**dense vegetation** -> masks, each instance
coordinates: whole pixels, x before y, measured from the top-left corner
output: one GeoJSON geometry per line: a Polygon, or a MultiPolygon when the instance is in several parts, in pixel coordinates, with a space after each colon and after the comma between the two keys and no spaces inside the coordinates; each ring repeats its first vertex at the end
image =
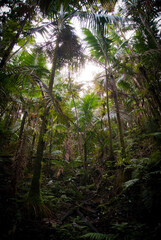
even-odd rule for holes
{"type": "Polygon", "coordinates": [[[20,239],[73,240],[77,239],[116,240],[149,240],[161,238],[161,121],[161,48],[160,27],[161,5],[159,0],[122,0],[122,4],[114,12],[116,1],[72,0],[32,0],[17,0],[13,1],[7,0],[0,3],[0,144],[0,223],[2,227],[0,233],[0,239],[20,239]],[[100,67],[100,71],[96,73],[90,88],[84,90],[83,83],[78,83],[75,79],[78,71],[83,71],[84,67],[89,61],[100,67]],[[72,23],[76,21],[80,23],[84,36],[84,41],[80,40],[72,23]],[[37,41],[38,35],[45,39],[41,43],[37,41]]]}

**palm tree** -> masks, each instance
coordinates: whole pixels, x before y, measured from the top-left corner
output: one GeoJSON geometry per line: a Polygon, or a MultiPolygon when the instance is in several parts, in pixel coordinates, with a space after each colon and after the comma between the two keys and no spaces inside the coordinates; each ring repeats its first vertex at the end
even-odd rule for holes
{"type": "Polygon", "coordinates": [[[105,73],[106,81],[106,92],[107,108],[107,112],[109,128],[110,136],[110,154],[113,159],[112,135],[111,125],[109,107],[108,101],[109,103],[108,91],[109,93],[108,86],[108,72],[109,74],[112,86],[116,111],[117,116],[119,133],[122,156],[123,157],[125,157],[125,149],[123,133],[119,107],[118,101],[118,97],[116,85],[111,66],[110,65],[109,55],[109,51],[111,43],[111,40],[104,36],[103,31],[103,30],[99,25],[97,33],[96,31],[94,36],[90,30],[84,28],[84,33],[86,34],[86,38],[85,39],[88,43],[91,49],[91,52],[94,57],[98,60],[98,59],[102,62],[103,60],[104,64],[105,73]]]}
{"type": "Polygon", "coordinates": [[[94,127],[97,121],[97,119],[94,114],[95,109],[98,107],[99,103],[99,101],[98,96],[93,93],[89,94],[87,94],[83,96],[83,98],[79,101],[77,103],[78,112],[78,116],[79,130],[82,136],[83,140],[83,147],[84,151],[83,152],[84,154],[83,163],[85,174],[85,178],[86,180],[88,168],[87,170],[88,163],[88,159],[89,145],[91,149],[92,148],[93,142],[89,143],[90,138],[91,140],[91,135],[94,131],[93,127],[94,127]]]}
{"type": "MultiPolygon", "coordinates": [[[[74,33],[68,23],[69,20],[72,16],[72,14],[67,15],[69,13],[64,11],[63,5],[61,5],[60,11],[55,16],[55,22],[57,22],[57,25],[54,32],[55,42],[52,61],[52,66],[51,73],[48,86],[48,90],[47,90],[49,95],[52,96],[53,93],[52,93],[54,81],[55,77],[56,69],[66,63],[66,61],[73,61],[71,60],[78,56],[78,53],[80,49],[80,47],[77,41],[77,38],[74,37],[74,33]]],[[[34,171],[31,186],[29,193],[28,199],[31,204],[36,204],[37,206],[42,204],[42,199],[40,189],[41,168],[41,164],[43,159],[44,144],[45,146],[44,136],[47,130],[47,117],[49,113],[50,106],[47,101],[45,105],[44,112],[42,117],[42,121],[40,129],[40,133],[38,143],[36,156],[34,166],[34,171]]]]}

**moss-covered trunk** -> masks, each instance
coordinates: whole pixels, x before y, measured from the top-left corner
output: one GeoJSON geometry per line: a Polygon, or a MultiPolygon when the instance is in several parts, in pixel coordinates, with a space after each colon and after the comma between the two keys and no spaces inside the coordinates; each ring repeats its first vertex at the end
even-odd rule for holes
{"type": "Polygon", "coordinates": [[[12,182],[13,193],[14,195],[17,191],[17,185],[20,180],[22,181],[24,173],[24,171],[26,164],[26,137],[24,133],[25,124],[26,120],[28,114],[27,111],[25,111],[22,119],[20,129],[18,143],[15,155],[14,154],[12,168],[13,173],[12,182]]]}
{"type": "Polygon", "coordinates": [[[47,122],[47,118],[49,111],[49,107],[46,106],[44,112],[42,119],[42,121],[40,131],[39,139],[37,149],[36,157],[34,163],[34,171],[32,180],[29,195],[29,201],[36,204],[41,203],[42,203],[41,190],[40,192],[41,176],[41,167],[43,158],[44,144],[45,146],[44,136],[46,132],[47,128],[46,129],[47,122]]]}
{"type": "MultiPolygon", "coordinates": [[[[41,174],[43,155],[45,142],[44,139],[45,134],[47,130],[47,121],[50,107],[49,109],[49,107],[47,103],[46,104],[42,118],[41,129],[40,127],[40,132],[37,149],[36,157],[34,163],[34,171],[30,189],[28,199],[31,204],[36,204],[37,206],[42,203],[42,198],[40,189],[41,183],[41,174]]],[[[49,93],[51,97],[52,95],[52,90],[54,82],[56,67],[57,58],[58,54],[58,48],[59,38],[57,38],[55,50],[53,60],[51,75],[49,83],[49,93]]]]}

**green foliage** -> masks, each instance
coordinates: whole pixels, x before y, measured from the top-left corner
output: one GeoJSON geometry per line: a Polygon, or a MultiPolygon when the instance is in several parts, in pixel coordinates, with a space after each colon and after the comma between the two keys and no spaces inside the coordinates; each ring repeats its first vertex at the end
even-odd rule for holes
{"type": "Polygon", "coordinates": [[[85,41],[87,41],[89,45],[90,42],[90,45],[92,56],[101,61],[102,61],[102,58],[103,50],[100,45],[98,41],[92,33],[91,31],[85,28],[84,27],[83,32],[86,36],[85,41]]]}
{"type": "Polygon", "coordinates": [[[137,178],[133,179],[132,179],[124,183],[124,188],[126,189],[133,186],[135,184],[140,180],[137,178]]]}
{"type": "Polygon", "coordinates": [[[104,62],[104,54],[105,48],[106,46],[106,50],[110,51],[109,50],[111,46],[112,41],[108,38],[104,37],[100,35],[99,36],[99,32],[94,34],[88,29],[84,28],[83,31],[84,35],[85,33],[86,38],[84,39],[88,44],[91,52],[91,56],[101,62],[104,62]],[[105,47],[104,45],[105,43],[105,47]]]}
{"type": "Polygon", "coordinates": [[[53,131],[61,131],[59,132],[66,130],[67,128],[68,127],[64,125],[59,123],[59,124],[54,125],[52,128],[53,131]]]}
{"type": "Polygon", "coordinates": [[[80,236],[82,232],[86,231],[86,227],[82,225],[82,221],[78,217],[72,220],[74,221],[68,224],[64,224],[64,225],[59,227],[58,229],[57,227],[57,233],[61,238],[62,239],[68,239],[72,240],[76,239],[80,239],[80,236]]]}
{"type": "MultiPolygon", "coordinates": [[[[28,192],[31,180],[33,164],[38,143],[42,144],[42,151],[36,171],[40,170],[42,161],[42,191],[35,196],[28,198],[28,210],[34,215],[54,212],[48,215],[56,232],[56,236],[45,236],[46,238],[71,239],[95,239],[122,240],[158,239],[160,229],[161,201],[160,187],[161,183],[161,161],[160,142],[161,138],[160,119],[160,58],[160,43],[156,21],[160,9],[155,5],[157,1],[150,1],[149,7],[145,1],[125,1],[125,15],[129,16],[132,21],[126,23],[126,26],[117,25],[120,18],[113,15],[108,16],[102,9],[100,2],[109,9],[104,0],[97,3],[86,1],[93,6],[86,6],[87,14],[82,12],[82,19],[88,18],[90,29],[84,28],[83,32],[91,52],[91,56],[108,70],[105,61],[114,58],[109,65],[111,69],[107,75],[108,80],[109,102],[114,155],[112,160],[109,155],[110,140],[106,112],[107,112],[104,79],[104,74],[98,74],[95,90],[90,91],[79,98],[82,84],[77,85],[73,82],[69,83],[63,67],[73,68],[73,77],[83,58],[81,45],[70,24],[71,17],[77,14],[84,5],[84,1],[38,1],[39,6],[50,22],[45,23],[38,10],[34,23],[35,27],[31,27],[32,23],[29,18],[19,36],[15,39],[21,24],[29,9],[35,11],[34,2],[14,1],[6,1],[5,5],[10,7],[10,11],[0,16],[2,30],[0,34],[1,59],[13,40],[22,48],[17,54],[10,52],[5,66],[0,71],[0,104],[1,108],[0,131],[1,136],[0,143],[2,148],[0,164],[2,171],[0,175],[2,182],[0,189],[0,208],[2,216],[11,227],[5,232],[12,232],[12,238],[16,239],[14,227],[20,228],[24,235],[22,223],[28,216],[22,202],[23,196],[28,192]],[[126,159],[119,158],[120,153],[117,126],[116,112],[113,99],[114,95],[113,86],[110,76],[111,72],[117,81],[117,88],[120,112],[124,129],[127,155],[126,159]],[[10,197],[13,183],[11,175],[15,174],[11,166],[17,153],[21,155],[26,154],[26,160],[23,175],[12,204],[10,197]],[[42,43],[40,47],[36,47],[29,34],[41,33],[45,38],[46,42],[42,43]],[[24,112],[28,112],[21,139],[18,139],[24,112]],[[129,24],[133,24],[133,35],[129,40],[125,40],[127,29],[132,29],[129,24]],[[50,94],[48,84],[53,73],[54,77],[54,86],[50,94]],[[53,65],[52,73],[46,67],[52,58],[53,65]],[[7,160],[5,155],[13,154],[10,165],[7,165],[7,160]],[[19,142],[24,144],[27,149],[20,152],[19,142]],[[44,122],[44,135],[39,140],[39,135],[43,133],[41,126],[44,122]],[[13,227],[9,219],[13,212],[13,227]],[[45,108],[50,110],[43,115],[45,108]],[[44,206],[50,207],[51,212],[44,206]],[[94,227],[96,232],[91,232],[94,227]],[[7,213],[4,209],[10,203],[7,207],[7,213]],[[110,28],[111,23],[115,24],[110,28]],[[63,69],[58,71],[58,67],[63,69]]],[[[37,155],[41,152],[38,148],[37,155]]]]}
{"type": "Polygon", "coordinates": [[[98,119],[94,117],[94,111],[99,105],[99,100],[98,96],[93,93],[90,94],[87,94],[83,96],[82,100],[79,103],[78,101],[79,118],[80,126],[85,126],[89,124],[91,124],[91,122],[94,122],[98,119]]]}
{"type": "Polygon", "coordinates": [[[109,234],[95,233],[88,233],[84,235],[83,234],[82,238],[96,240],[112,240],[116,239],[117,235],[113,234],[109,234]]]}

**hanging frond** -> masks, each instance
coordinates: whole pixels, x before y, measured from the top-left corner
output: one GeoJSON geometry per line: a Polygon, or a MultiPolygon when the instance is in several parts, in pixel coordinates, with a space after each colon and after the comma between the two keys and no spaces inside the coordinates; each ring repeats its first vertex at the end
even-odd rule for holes
{"type": "Polygon", "coordinates": [[[82,29],[82,30],[85,35],[86,36],[84,40],[87,42],[90,48],[92,57],[96,58],[98,60],[102,60],[103,50],[101,46],[98,41],[98,40],[92,33],[89,29],[85,28],[82,29]]]}
{"type": "Polygon", "coordinates": [[[108,37],[104,37],[100,32],[95,32],[94,34],[88,29],[84,28],[83,31],[84,35],[85,33],[86,38],[84,39],[88,44],[91,54],[92,57],[101,63],[104,63],[105,59],[105,52],[109,52],[111,48],[111,45],[112,41],[108,37]]]}
{"type": "Polygon", "coordinates": [[[118,23],[122,23],[122,25],[124,21],[123,18],[117,15],[113,15],[104,13],[98,13],[84,12],[80,12],[79,15],[77,14],[80,19],[82,27],[88,28],[91,29],[95,29],[97,31],[101,29],[104,34],[105,34],[109,31],[108,30],[109,25],[113,24],[115,27],[118,23]]]}

